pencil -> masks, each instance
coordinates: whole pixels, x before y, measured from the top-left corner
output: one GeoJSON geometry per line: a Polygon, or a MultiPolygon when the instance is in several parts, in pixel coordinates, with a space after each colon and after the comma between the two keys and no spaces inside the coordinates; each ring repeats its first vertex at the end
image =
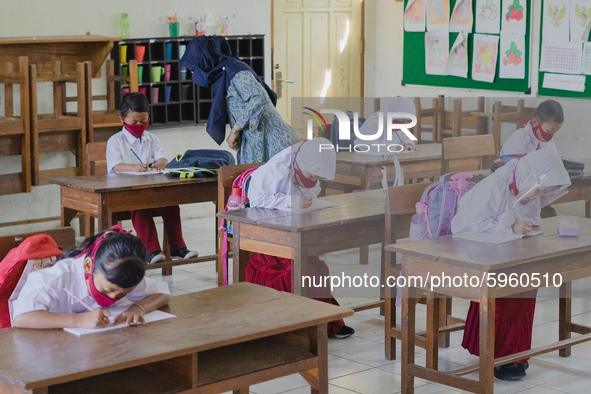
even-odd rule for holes
{"type": "Polygon", "coordinates": [[[143,164],[143,162],[140,158],[134,151],[134,150],[130,148],[131,151],[136,157],[139,161],[139,162],[143,164]]]}
{"type": "Polygon", "coordinates": [[[295,185],[295,186],[299,192],[304,198],[305,196],[304,194],[298,185],[295,185]]]}
{"type": "Polygon", "coordinates": [[[83,306],[89,311],[90,311],[94,310],[87,304],[83,301],[77,296],[70,291],[68,289],[64,288],[64,291],[69,295],[75,300],[83,306]]]}

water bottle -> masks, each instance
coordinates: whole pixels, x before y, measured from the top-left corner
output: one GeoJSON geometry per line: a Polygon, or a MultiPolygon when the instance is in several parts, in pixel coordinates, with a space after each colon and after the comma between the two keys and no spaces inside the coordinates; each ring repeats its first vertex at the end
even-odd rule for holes
{"type": "Polygon", "coordinates": [[[121,13],[120,27],[121,31],[121,38],[124,39],[129,39],[130,37],[130,33],[129,28],[130,22],[127,13],[121,13]]]}
{"type": "Polygon", "coordinates": [[[423,239],[428,238],[427,223],[428,218],[427,215],[427,203],[423,202],[418,202],[415,204],[416,212],[412,217],[409,234],[409,240],[414,241],[423,239]]]}
{"type": "MultiPolygon", "coordinates": [[[[244,205],[242,200],[241,193],[242,192],[241,188],[232,188],[232,192],[228,200],[226,207],[227,210],[230,211],[236,210],[244,208],[244,205]]],[[[232,221],[228,221],[227,230],[228,228],[228,234],[233,234],[233,228],[232,221]]]]}

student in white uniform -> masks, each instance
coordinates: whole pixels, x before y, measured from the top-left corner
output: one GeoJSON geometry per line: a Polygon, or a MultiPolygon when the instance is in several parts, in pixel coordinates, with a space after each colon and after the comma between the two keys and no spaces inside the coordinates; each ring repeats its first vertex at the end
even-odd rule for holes
{"type": "MultiPolygon", "coordinates": [[[[313,199],[317,197],[321,190],[318,180],[333,180],[336,168],[336,156],[335,151],[330,141],[324,138],[316,138],[311,140],[296,143],[277,154],[266,163],[251,174],[247,195],[250,207],[274,209],[288,209],[292,208],[307,209],[313,204],[313,199]]],[[[246,281],[283,291],[291,292],[291,278],[292,260],[256,253],[248,262],[246,269],[246,281]]],[[[328,323],[328,337],[345,338],[351,336],[355,330],[345,325],[343,319],[328,323]]],[[[329,275],[329,270],[325,262],[316,257],[308,257],[307,275],[325,277],[329,275]]],[[[333,304],[338,305],[337,301],[332,297],[329,289],[323,288],[309,288],[308,295],[313,298],[333,304]]]]}
{"type": "MultiPolygon", "coordinates": [[[[513,159],[486,178],[465,194],[459,202],[459,209],[451,224],[452,234],[470,231],[489,233],[528,234],[540,221],[540,209],[565,193],[571,182],[559,156],[552,150],[537,150],[520,159],[513,159]]],[[[531,349],[536,290],[519,294],[519,298],[498,298],[495,304],[495,358],[506,356],[531,349]]],[[[472,302],[467,316],[462,345],[472,354],[479,355],[479,304],[472,302]]],[[[525,371],[529,365],[526,359],[519,362],[507,364],[495,367],[494,375],[501,380],[517,380],[525,376],[525,371]]]]}
{"type": "Polygon", "coordinates": [[[157,309],[167,304],[170,296],[167,283],[144,277],[146,266],[146,249],[139,238],[123,231],[119,225],[113,227],[85,240],[82,246],[66,251],[53,266],[32,272],[25,278],[26,282],[12,305],[12,323],[13,327],[45,329],[72,327],[91,328],[101,328],[108,325],[110,312],[101,308],[115,306],[125,298],[133,303],[126,310],[114,318],[114,324],[144,323],[144,314],[157,309]]]}
{"type": "MultiPolygon", "coordinates": [[[[376,134],[380,126],[380,114],[382,117],[382,133],[379,139],[375,140],[364,140],[357,138],[354,143],[356,144],[383,144],[387,145],[394,144],[399,144],[403,146],[405,150],[415,150],[415,142],[406,135],[407,134],[399,129],[394,129],[392,135],[392,140],[387,140],[388,120],[388,113],[404,113],[416,116],[416,108],[414,102],[410,99],[406,97],[398,97],[392,101],[383,109],[374,113],[364,122],[359,131],[362,135],[372,135],[376,134]]],[[[398,124],[410,123],[410,119],[404,117],[402,118],[394,118],[391,123],[398,124]]]]}
{"type": "Polygon", "coordinates": [[[500,154],[501,156],[508,155],[523,155],[541,149],[548,149],[558,153],[553,137],[561,128],[564,121],[564,114],[561,106],[556,100],[546,100],[537,106],[534,117],[526,119],[523,127],[515,131],[503,145],[500,154]]]}

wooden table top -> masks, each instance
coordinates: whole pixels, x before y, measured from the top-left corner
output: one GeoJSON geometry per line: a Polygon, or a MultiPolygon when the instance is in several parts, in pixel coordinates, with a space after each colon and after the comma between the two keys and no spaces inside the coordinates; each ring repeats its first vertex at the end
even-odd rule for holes
{"type": "MultiPolygon", "coordinates": [[[[362,166],[373,165],[393,164],[393,161],[388,159],[391,156],[395,154],[388,152],[382,155],[378,154],[374,154],[354,152],[338,152],[336,155],[337,161],[353,165],[358,165],[362,166]],[[386,161],[389,163],[384,163],[386,161]]],[[[397,154],[400,162],[418,161],[432,158],[440,159],[442,154],[442,143],[430,143],[428,144],[420,144],[416,146],[417,150],[415,151],[401,153],[397,154]]]]}
{"type": "Polygon", "coordinates": [[[77,176],[58,178],[53,178],[48,181],[51,183],[70,188],[94,193],[105,192],[124,191],[128,190],[152,188],[201,183],[217,182],[217,177],[207,178],[174,178],[166,174],[156,174],[140,176],[125,174],[107,174],[105,175],[77,176]]]}
{"type": "Polygon", "coordinates": [[[83,35],[79,36],[48,36],[26,37],[0,37],[0,45],[13,44],[24,44],[41,42],[44,43],[71,42],[111,42],[120,41],[122,38],[96,35],[83,35]]]}
{"type": "Polygon", "coordinates": [[[171,297],[169,306],[162,309],[178,316],[174,318],[149,324],[78,337],[61,330],[39,330],[8,328],[0,330],[0,347],[2,354],[0,361],[0,380],[27,389],[32,389],[74,380],[153,362],[287,332],[339,319],[353,315],[352,310],[305,298],[248,283],[240,283],[194,293],[171,297]]]}
{"type": "Polygon", "coordinates": [[[568,217],[576,220],[580,231],[578,237],[559,237],[557,231],[557,217],[542,219],[541,224],[542,235],[526,237],[520,240],[499,244],[479,242],[455,238],[450,235],[417,241],[386,245],[386,250],[424,259],[457,266],[485,271],[494,271],[526,264],[531,262],[563,256],[569,254],[591,251],[591,219],[579,217],[568,217]]]}
{"type": "Polygon", "coordinates": [[[296,231],[313,230],[342,224],[346,224],[375,216],[383,216],[385,212],[385,198],[382,190],[372,190],[324,197],[320,199],[338,202],[344,205],[315,210],[309,212],[293,214],[289,211],[260,208],[249,208],[233,211],[220,212],[216,216],[229,220],[234,220],[242,223],[259,225],[265,227],[289,231],[296,231]]]}

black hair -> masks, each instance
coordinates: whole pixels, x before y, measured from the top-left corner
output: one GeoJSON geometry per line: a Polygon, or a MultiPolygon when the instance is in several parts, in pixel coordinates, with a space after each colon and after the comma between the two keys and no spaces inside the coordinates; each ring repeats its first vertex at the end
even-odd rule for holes
{"type": "Polygon", "coordinates": [[[121,101],[120,108],[121,117],[125,118],[129,113],[134,112],[144,113],[149,113],[149,103],[147,98],[144,94],[135,92],[133,93],[128,93],[124,95],[121,101]]]}
{"type": "Polygon", "coordinates": [[[539,104],[535,111],[535,116],[540,119],[541,124],[542,123],[550,121],[554,121],[557,123],[562,124],[564,121],[564,115],[562,107],[557,101],[550,99],[539,104]]]}
{"type": "MultiPolygon", "coordinates": [[[[103,274],[106,280],[122,288],[129,288],[135,286],[140,283],[144,276],[146,268],[146,250],[144,245],[140,239],[133,235],[125,233],[114,233],[107,236],[98,247],[94,262],[93,273],[98,272],[103,274]]],[[[60,257],[60,259],[75,257],[79,255],[91,245],[105,232],[110,230],[105,230],[92,237],[87,238],[79,247],[67,250],[60,257]]],[[[86,257],[91,255],[92,249],[87,252],[86,257]]]]}

